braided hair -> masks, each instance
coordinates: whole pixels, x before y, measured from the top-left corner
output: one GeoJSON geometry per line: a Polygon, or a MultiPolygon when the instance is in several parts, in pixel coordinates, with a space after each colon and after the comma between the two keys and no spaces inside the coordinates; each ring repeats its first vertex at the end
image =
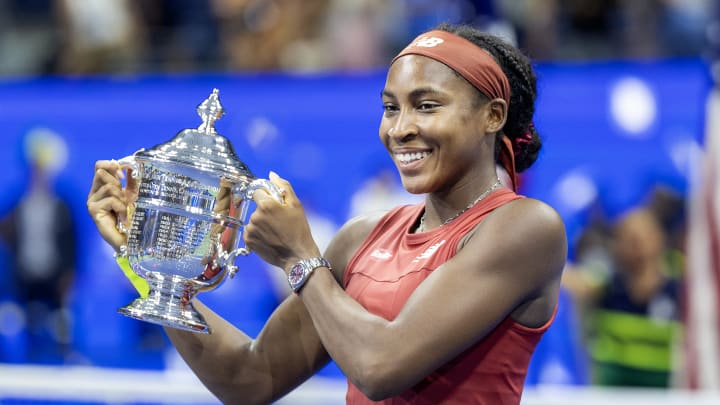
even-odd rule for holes
{"type": "Polygon", "coordinates": [[[498,132],[495,145],[495,159],[499,160],[502,142],[501,138],[504,134],[512,141],[515,155],[515,170],[519,173],[531,166],[536,160],[542,144],[540,137],[532,122],[535,110],[536,88],[536,75],[528,57],[516,48],[498,37],[481,31],[469,25],[459,25],[441,24],[436,29],[450,32],[471,42],[490,53],[499,65],[508,79],[511,90],[511,97],[507,114],[507,119],[502,131],[498,132]]]}

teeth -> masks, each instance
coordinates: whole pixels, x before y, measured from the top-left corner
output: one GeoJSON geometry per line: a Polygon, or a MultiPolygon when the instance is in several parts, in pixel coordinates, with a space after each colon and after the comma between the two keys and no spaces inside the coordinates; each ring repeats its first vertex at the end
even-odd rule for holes
{"type": "Polygon", "coordinates": [[[431,154],[430,152],[415,152],[413,153],[404,153],[396,154],[396,158],[402,163],[408,163],[425,158],[431,154]]]}

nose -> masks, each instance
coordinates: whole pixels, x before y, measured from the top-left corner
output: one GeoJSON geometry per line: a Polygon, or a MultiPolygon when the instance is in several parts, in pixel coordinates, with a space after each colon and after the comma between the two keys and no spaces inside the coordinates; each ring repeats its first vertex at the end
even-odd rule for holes
{"type": "Polygon", "coordinates": [[[398,142],[404,141],[411,137],[415,136],[420,132],[418,127],[407,113],[401,113],[398,117],[394,124],[388,131],[388,136],[394,139],[398,142]]]}

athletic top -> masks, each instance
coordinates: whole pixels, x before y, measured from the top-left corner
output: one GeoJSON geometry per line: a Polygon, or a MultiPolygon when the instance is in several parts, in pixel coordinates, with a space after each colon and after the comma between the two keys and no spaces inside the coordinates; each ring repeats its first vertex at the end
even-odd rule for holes
{"type": "MultiPolygon", "coordinates": [[[[424,204],[396,207],[382,218],[348,264],[344,276],[344,285],[347,292],[370,312],[389,320],[394,319],[416,287],[437,268],[455,255],[464,236],[470,231],[491,211],[509,202],[523,197],[504,187],[492,193],[450,223],[426,232],[411,234],[410,230],[424,210],[424,204]]],[[[411,388],[399,395],[379,402],[373,402],[348,380],[347,404],[471,404],[519,404],[531,356],[539,340],[554,319],[554,315],[546,324],[538,328],[526,327],[507,317],[491,332],[463,353],[435,371],[411,388]]]]}

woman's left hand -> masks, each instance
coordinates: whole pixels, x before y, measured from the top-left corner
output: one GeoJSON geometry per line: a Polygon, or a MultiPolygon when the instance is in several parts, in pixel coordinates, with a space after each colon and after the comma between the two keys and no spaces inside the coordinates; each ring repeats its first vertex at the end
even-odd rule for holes
{"type": "Polygon", "coordinates": [[[304,209],[290,183],[271,171],[268,179],[281,190],[284,198],[283,202],[279,202],[262,189],[256,190],[253,196],[256,206],[245,228],[244,241],[247,247],[257,254],[265,261],[281,268],[287,273],[291,265],[302,259],[321,256],[320,252],[312,236],[304,209]]]}

